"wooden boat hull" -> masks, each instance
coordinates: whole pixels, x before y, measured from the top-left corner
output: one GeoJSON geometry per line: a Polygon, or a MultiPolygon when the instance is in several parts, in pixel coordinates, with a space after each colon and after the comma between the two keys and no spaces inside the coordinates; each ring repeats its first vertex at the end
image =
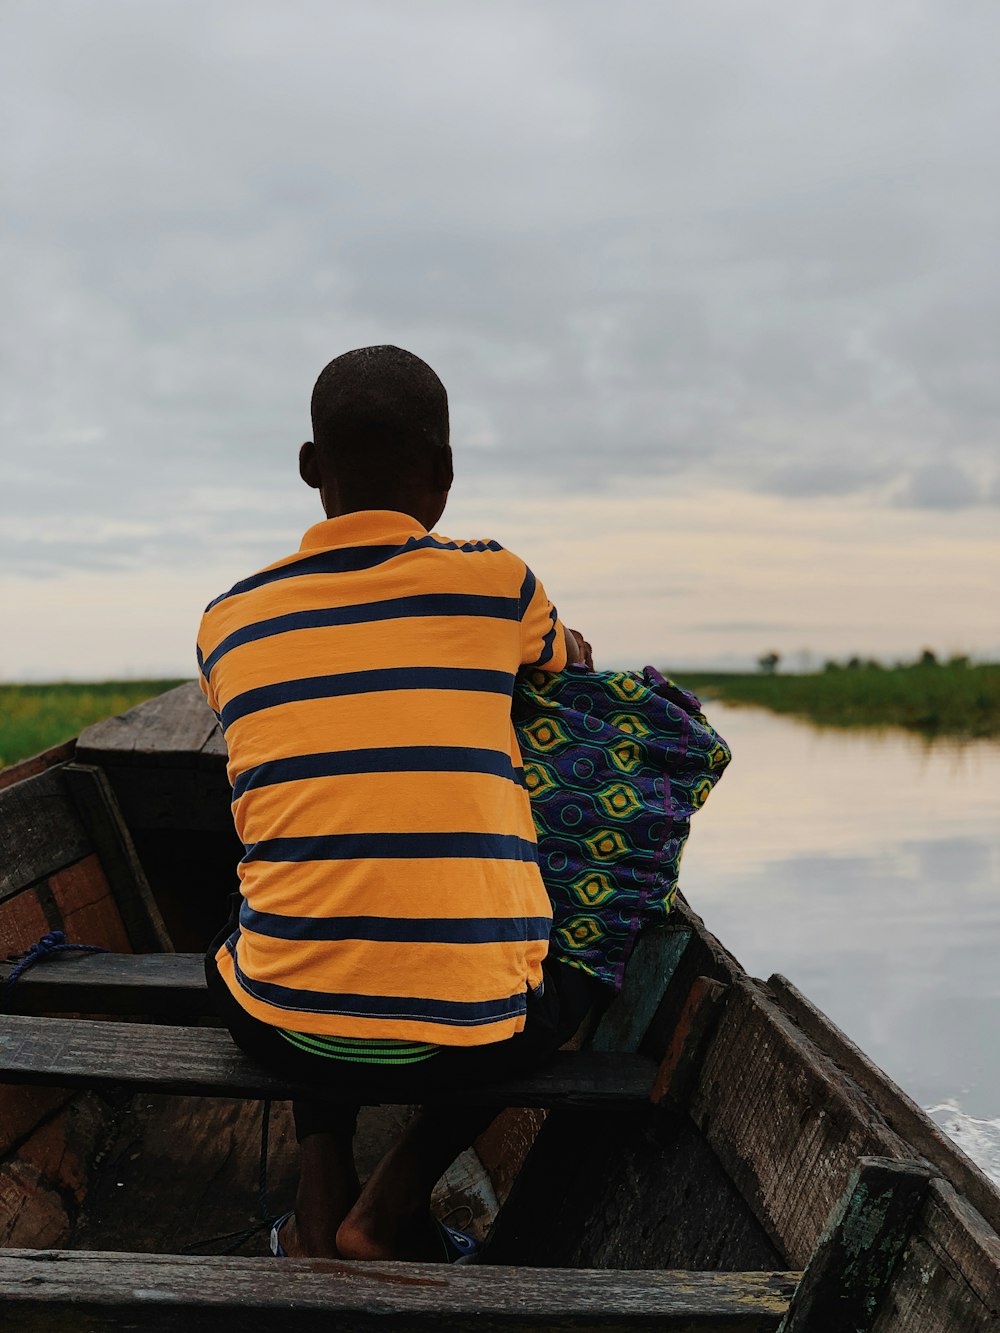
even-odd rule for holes
{"type": "MultiPolygon", "coordinates": [[[[549,1109],[507,1111],[442,1188],[441,1203],[493,1227],[486,1259],[496,1278],[493,1304],[468,1296],[495,1326],[639,1326],[656,1290],[661,1328],[776,1328],[801,1269],[808,1271],[789,1321],[830,1267],[827,1225],[864,1195],[868,1159],[885,1162],[902,1200],[913,1171],[923,1172],[905,1232],[884,1241],[893,1263],[878,1278],[877,1321],[862,1325],[883,1332],[995,1329],[1000,1300],[1000,1193],[900,1090],[785,979],[753,980],[683,903],[668,928],[640,940],[619,998],[586,1039],[593,1052],[643,1056],[657,1072],[649,1105],[617,1095],[606,1106],[561,1105],[553,1093],[521,1092],[549,1109]],[[509,1295],[507,1269],[552,1273],[533,1314],[509,1295]],[[723,1322],[725,1274],[744,1295],[744,1322],[723,1322]],[[633,1271],[632,1299],[589,1275],[633,1271]],[[716,1322],[697,1323],[695,1307],[715,1279],[716,1322]],[[676,1273],[689,1274],[689,1306],[676,1273]]],[[[39,1086],[38,1041],[24,1037],[25,1064],[16,1063],[17,1021],[7,1020],[6,1086],[0,1087],[0,1245],[0,1304],[12,1301],[37,1258],[23,1251],[61,1252],[44,1271],[49,1288],[22,1313],[56,1312],[85,1271],[93,1275],[95,1327],[180,1325],[227,1324],[232,1304],[194,1297],[195,1273],[234,1281],[247,1260],[168,1260],[193,1240],[251,1223],[256,1211],[259,1104],[236,1095],[263,1089],[230,1079],[191,1096],[125,1091],[132,1070],[111,1058],[137,1031],[105,1026],[107,1068],[82,1072],[66,1058],[47,1070],[88,1088],[39,1086]],[[139,1277],[152,1305],[136,1316],[139,1277]]],[[[201,951],[225,915],[240,849],[231,827],[224,744],[193,683],[83,733],[78,741],[0,775],[0,956],[26,950],[48,929],[123,954],[201,951]]],[[[144,981],[145,1019],[202,1025],[195,960],[179,957],[156,964],[157,990],[144,981]]],[[[93,1005],[57,963],[44,963],[19,985],[17,1008],[28,1014],[93,1005]]],[[[381,1287],[341,1265],[338,1328],[393,1318],[381,1287]]],[[[271,1198],[287,1197],[295,1158],[287,1107],[276,1103],[271,1134],[271,1198]]],[[[368,1116],[361,1167],[376,1158],[408,1112],[380,1107],[368,1116]]],[[[294,1284],[261,1284],[250,1268],[238,1303],[245,1311],[285,1308],[294,1284]]],[[[457,1327],[469,1326],[464,1279],[437,1273],[436,1300],[452,1300],[457,1327]]],[[[132,1013],[125,981],[100,991],[106,1014],[132,1013]]],[[[295,1290],[305,1293],[325,1272],[313,1265],[295,1290]]],[[[101,1045],[88,1021],[80,1039],[93,1055],[101,1045]]],[[[418,1303],[400,1308],[414,1327],[425,1315],[418,1303]]],[[[433,1281],[404,1265],[406,1282],[433,1281]]],[[[312,1327],[306,1301],[298,1327],[312,1327]]],[[[168,1065],[168,1030],[160,1043],[168,1065]]]]}

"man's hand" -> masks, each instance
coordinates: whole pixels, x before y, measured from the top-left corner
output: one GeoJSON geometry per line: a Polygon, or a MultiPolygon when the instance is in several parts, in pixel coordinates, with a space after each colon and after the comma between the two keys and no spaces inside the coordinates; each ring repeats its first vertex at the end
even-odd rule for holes
{"type": "Polygon", "coordinates": [[[567,659],[569,664],[584,664],[589,670],[594,670],[593,654],[591,645],[580,632],[567,628],[566,634],[567,640],[567,659]]]}

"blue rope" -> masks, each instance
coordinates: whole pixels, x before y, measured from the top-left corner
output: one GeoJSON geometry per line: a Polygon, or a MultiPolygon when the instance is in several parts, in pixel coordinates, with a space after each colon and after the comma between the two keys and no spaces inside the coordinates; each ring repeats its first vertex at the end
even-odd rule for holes
{"type": "Polygon", "coordinates": [[[271,1213],[267,1203],[269,1134],[271,1110],[271,1098],[264,1098],[262,1104],[261,1143],[260,1150],[258,1176],[258,1212],[263,1222],[270,1226],[275,1219],[275,1215],[271,1213]]]}
{"type": "Polygon", "coordinates": [[[39,962],[58,953],[71,952],[108,952],[103,946],[69,943],[64,932],[60,929],[45,934],[31,947],[7,978],[4,988],[4,995],[8,994],[24,973],[39,962]]]}

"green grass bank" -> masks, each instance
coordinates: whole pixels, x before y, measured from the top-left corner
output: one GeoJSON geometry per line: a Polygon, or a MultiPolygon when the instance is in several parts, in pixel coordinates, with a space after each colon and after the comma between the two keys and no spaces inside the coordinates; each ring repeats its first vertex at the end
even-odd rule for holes
{"type": "Polygon", "coordinates": [[[74,737],[82,728],[102,719],[119,713],[182,682],[178,680],[136,680],[120,682],[32,684],[28,685],[0,685],[0,768],[74,737]]]}
{"type": "Polygon", "coordinates": [[[1000,737],[1000,664],[967,665],[950,663],[886,668],[870,664],[853,667],[838,667],[803,675],[678,672],[678,678],[699,693],[730,703],[761,706],[779,713],[792,714],[823,725],[850,727],[903,727],[930,737],[1000,737]]]}
{"type": "MultiPolygon", "coordinates": [[[[681,682],[700,693],[734,704],[754,705],[808,719],[822,725],[850,727],[900,726],[927,736],[966,738],[1000,736],[1000,664],[972,665],[950,664],[884,668],[872,665],[836,668],[804,675],[678,672],[681,682]]],[[[0,768],[76,736],[84,726],[119,713],[182,682],[178,680],[136,680],[89,683],[63,683],[28,685],[0,685],[0,768]]]]}

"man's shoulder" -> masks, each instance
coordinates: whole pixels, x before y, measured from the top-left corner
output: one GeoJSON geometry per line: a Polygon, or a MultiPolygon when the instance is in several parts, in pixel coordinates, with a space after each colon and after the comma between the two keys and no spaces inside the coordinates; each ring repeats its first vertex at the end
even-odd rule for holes
{"type": "Polygon", "coordinates": [[[443,552],[453,557],[460,568],[467,568],[472,579],[485,578],[492,583],[520,585],[531,574],[524,560],[498,540],[491,537],[475,538],[452,537],[433,530],[416,544],[430,552],[443,552]]]}
{"type": "Polygon", "coordinates": [[[491,556],[496,558],[490,563],[507,566],[525,568],[525,562],[515,552],[493,537],[472,538],[454,537],[432,530],[423,540],[418,540],[417,544],[430,549],[441,549],[462,554],[491,556]]]}
{"type": "Polygon", "coordinates": [[[291,571],[292,567],[299,566],[310,553],[298,550],[272,562],[235,582],[232,586],[211,599],[204,609],[204,614],[208,615],[216,607],[233,597],[245,592],[251,591],[281,576],[283,570],[291,571]]]}
{"type": "Polygon", "coordinates": [[[493,537],[479,538],[454,537],[435,530],[427,533],[425,538],[417,539],[415,544],[433,549],[455,550],[462,553],[503,554],[510,554],[502,544],[493,537]]]}

